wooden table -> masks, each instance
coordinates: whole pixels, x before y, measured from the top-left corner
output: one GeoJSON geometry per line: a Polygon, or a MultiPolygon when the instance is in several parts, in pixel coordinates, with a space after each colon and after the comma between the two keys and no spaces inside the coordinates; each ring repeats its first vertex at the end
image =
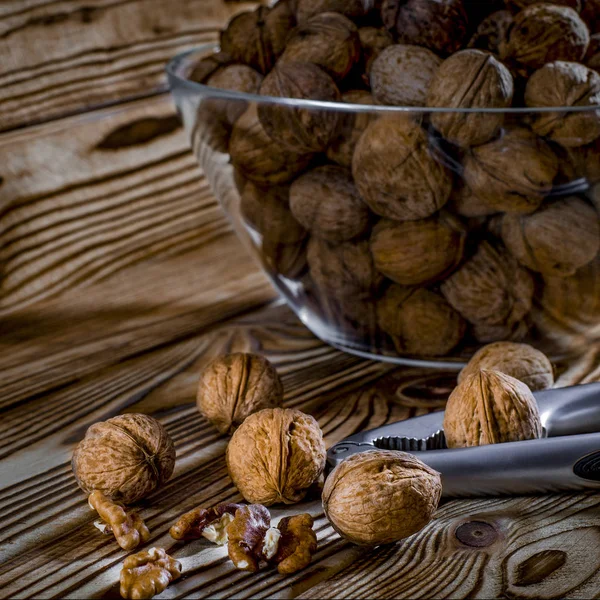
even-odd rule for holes
{"type": "MultiPolygon", "coordinates": [[[[118,576],[125,553],[92,526],[94,517],[75,482],[69,463],[73,448],[90,424],[122,412],[143,411],[161,419],[176,442],[177,464],[173,478],[140,506],[152,533],[151,544],[163,546],[183,563],[186,575],[160,597],[241,597],[547,598],[600,596],[600,495],[591,494],[446,502],[425,530],[398,545],[367,551],[342,541],[326,522],[317,499],[293,508],[314,514],[320,547],[310,568],[287,578],[268,570],[254,575],[234,570],[223,549],[201,542],[177,544],[166,533],[178,514],[193,507],[240,499],[227,476],[223,457],[227,441],[198,415],[194,400],[199,371],[213,356],[233,350],[250,350],[267,354],[283,375],[286,405],[308,411],[318,419],[330,444],[356,431],[443,407],[455,374],[392,367],[343,354],[316,340],[277,298],[275,292],[235,239],[192,155],[164,87],[163,62],[177,51],[215,38],[215,31],[238,6],[216,0],[34,1],[7,0],[0,8],[0,85],[0,414],[0,598],[118,598],[118,576]]],[[[561,384],[600,380],[599,348],[594,348],[578,363],[562,366],[561,384]]]]}

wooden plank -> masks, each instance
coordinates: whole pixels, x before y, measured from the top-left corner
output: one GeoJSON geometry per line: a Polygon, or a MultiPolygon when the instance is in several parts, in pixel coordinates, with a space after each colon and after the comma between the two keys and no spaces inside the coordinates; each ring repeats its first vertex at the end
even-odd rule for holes
{"type": "Polygon", "coordinates": [[[149,95],[166,89],[164,66],[168,60],[183,50],[216,40],[218,30],[234,12],[247,8],[255,3],[232,3],[219,0],[56,0],[51,2],[39,0],[8,0],[1,3],[0,12],[0,130],[10,129],[87,110],[94,107],[149,95]]]}

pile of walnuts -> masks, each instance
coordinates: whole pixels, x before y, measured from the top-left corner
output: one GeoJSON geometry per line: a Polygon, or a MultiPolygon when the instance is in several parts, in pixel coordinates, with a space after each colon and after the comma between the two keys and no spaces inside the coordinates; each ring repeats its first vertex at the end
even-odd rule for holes
{"type": "MultiPolygon", "coordinates": [[[[207,97],[199,107],[194,141],[211,145],[221,134],[220,150],[228,152],[241,198],[240,213],[260,249],[264,265],[285,286],[293,282],[306,294],[300,302],[343,341],[365,349],[419,356],[442,356],[472,344],[521,339],[539,332],[557,340],[556,329],[580,331],[569,305],[581,298],[564,297],[574,289],[591,289],[599,279],[600,225],[588,190],[600,180],[600,58],[600,1],[594,0],[543,2],[520,0],[283,0],[235,16],[221,35],[220,51],[199,61],[188,77],[209,86],[275,98],[348,103],[350,110],[207,97]],[[362,104],[412,107],[416,110],[382,115],[358,110],[362,104]],[[532,109],[509,117],[503,111],[514,106],[532,109]],[[544,300],[534,307],[534,296],[544,300]]],[[[597,305],[590,319],[600,321],[597,305]]]]}

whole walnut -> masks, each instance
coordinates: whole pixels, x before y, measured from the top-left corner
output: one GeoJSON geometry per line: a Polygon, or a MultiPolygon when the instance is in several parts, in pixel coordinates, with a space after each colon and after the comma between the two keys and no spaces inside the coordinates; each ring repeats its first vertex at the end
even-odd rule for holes
{"type": "Polygon", "coordinates": [[[306,229],[294,218],[289,205],[289,186],[274,186],[260,187],[249,181],[245,187],[241,197],[240,210],[245,221],[265,238],[278,243],[292,244],[301,241],[307,234],[306,229]]]}
{"type": "Polygon", "coordinates": [[[265,75],[273,68],[277,59],[284,51],[286,42],[290,32],[295,25],[295,17],[287,2],[278,2],[272,9],[260,5],[256,10],[243,12],[234,17],[220,36],[220,49],[230,55],[237,61],[248,65],[265,75]]]}
{"type": "MultiPolygon", "coordinates": [[[[287,148],[300,153],[324,151],[336,135],[339,122],[339,113],[315,108],[298,108],[262,102],[258,109],[260,122],[269,136],[287,148]]],[[[331,77],[313,63],[295,63],[291,62],[277,65],[264,80],[260,91],[261,95],[282,98],[292,98],[338,102],[341,98],[339,91],[331,77]]]]}
{"type": "Polygon", "coordinates": [[[536,401],[526,384],[501,372],[483,369],[463,379],[450,396],[445,409],[443,426],[446,443],[449,448],[458,448],[541,438],[542,426],[536,401]]]}
{"type": "Polygon", "coordinates": [[[206,83],[207,79],[223,68],[235,63],[235,60],[227,53],[221,51],[219,52],[214,52],[200,59],[193,67],[188,75],[188,79],[202,84],[206,83]]]}
{"type": "MultiPolygon", "coordinates": [[[[600,105],[600,74],[593,70],[582,65],[575,63],[557,61],[546,65],[534,73],[527,82],[525,100],[527,107],[592,107],[600,105]]],[[[562,111],[533,114],[532,130],[539,135],[547,137],[565,147],[576,147],[588,144],[600,137],[600,108],[596,110],[566,113],[562,111]]]]}
{"type": "MultiPolygon", "coordinates": [[[[362,134],[369,124],[376,118],[374,114],[367,112],[363,112],[349,111],[340,113],[340,121],[337,134],[328,147],[326,152],[328,159],[337,163],[346,168],[351,168],[353,155],[356,145],[362,134]]],[[[350,90],[342,95],[342,102],[354,104],[371,105],[375,104],[374,100],[371,94],[364,90],[350,90]]]]}
{"type": "Polygon", "coordinates": [[[296,15],[299,23],[302,24],[315,15],[326,12],[335,12],[340,13],[352,19],[361,18],[374,8],[375,4],[375,0],[298,0],[297,4],[296,15]]]}
{"type": "Polygon", "coordinates": [[[442,213],[419,221],[397,222],[383,219],[373,228],[370,242],[370,246],[376,269],[394,282],[404,285],[421,285],[445,278],[461,262],[466,238],[466,230],[460,221],[449,213],[442,213]]]}
{"type": "Polygon", "coordinates": [[[283,399],[283,385],[273,365],[263,356],[247,353],[235,353],[217,357],[201,373],[197,394],[197,405],[201,414],[223,434],[231,434],[250,415],[263,409],[281,406],[283,399]]]}
{"type": "Polygon", "coordinates": [[[600,33],[596,33],[590,37],[590,43],[588,49],[585,59],[585,63],[588,67],[597,71],[600,71],[600,33]]]}
{"type": "Polygon", "coordinates": [[[584,0],[584,5],[581,12],[581,17],[588,26],[591,33],[600,33],[600,0],[584,0]]]}
{"type": "Polygon", "coordinates": [[[307,246],[306,239],[293,243],[286,243],[274,241],[267,237],[262,240],[261,248],[261,257],[265,267],[268,272],[275,276],[282,276],[288,279],[300,279],[305,273],[308,267],[307,258],[307,246]]]}
{"type": "Polygon", "coordinates": [[[423,46],[443,55],[452,54],[461,48],[466,40],[468,29],[468,18],[462,0],[383,0],[381,15],[384,25],[396,34],[398,43],[423,46]]]}
{"type": "Polygon", "coordinates": [[[360,59],[361,49],[357,27],[347,18],[341,14],[333,12],[327,12],[315,15],[296,28],[289,39],[278,64],[301,62],[312,63],[320,67],[336,81],[343,79],[360,59]]]}
{"type": "Polygon", "coordinates": [[[595,209],[583,200],[573,196],[563,199],[548,200],[534,213],[527,215],[505,214],[502,221],[502,238],[509,251],[525,266],[544,275],[563,277],[573,275],[575,271],[592,261],[600,249],[600,232],[599,217],[595,209]]]}
{"type": "Polygon", "coordinates": [[[153,418],[143,414],[132,413],[116,416],[104,422],[96,423],[89,427],[84,438],[75,449],[72,460],[72,467],[78,486],[88,494],[97,489],[110,499],[128,504],[134,503],[148,495],[167,481],[172,475],[175,463],[175,450],[172,440],[160,422],[153,418]]]}
{"type": "Polygon", "coordinates": [[[290,190],[290,208],[295,218],[314,235],[335,243],[349,240],[363,234],[370,224],[369,209],[360,197],[349,172],[341,167],[328,165],[314,169],[302,175],[292,183],[290,190]]]}
{"type": "Polygon", "coordinates": [[[229,145],[230,158],[233,165],[246,177],[260,184],[280,184],[288,182],[309,166],[313,159],[313,154],[307,153],[298,153],[282,146],[269,137],[263,128],[258,118],[256,105],[252,104],[247,110],[236,122],[231,134],[229,145]]]}
{"type": "Polygon", "coordinates": [[[470,219],[474,218],[485,217],[492,215],[498,212],[495,208],[474,194],[471,188],[463,181],[460,181],[454,188],[447,206],[449,210],[460,216],[470,219]]]}
{"type": "MultiPolygon", "coordinates": [[[[427,107],[478,109],[482,108],[508,108],[512,102],[514,90],[513,78],[507,68],[491,54],[475,49],[468,49],[456,53],[444,61],[434,75],[427,96],[427,107]]],[[[501,113],[480,113],[441,112],[431,114],[431,121],[435,128],[448,140],[460,146],[474,146],[483,144],[495,137],[502,126],[505,116],[501,113]]]]}
{"type": "Polygon", "coordinates": [[[393,543],[417,533],[430,522],[441,498],[442,486],[440,475],[413,455],[404,452],[385,450],[373,450],[353,455],[338,465],[330,474],[325,483],[322,496],[324,512],[333,527],[340,535],[356,544],[372,546],[393,543]]]}
{"type": "MultiPolygon", "coordinates": [[[[477,327],[501,327],[500,331],[507,333],[519,327],[524,318],[531,310],[534,288],[534,282],[529,272],[522,268],[512,256],[502,248],[496,248],[484,240],[479,246],[475,254],[447,279],[441,285],[441,291],[450,304],[468,321],[477,327]]],[[[492,338],[484,341],[497,341],[492,338]]]]}
{"type": "Polygon", "coordinates": [[[391,34],[384,28],[366,26],[359,28],[358,32],[361,45],[364,69],[366,75],[369,76],[373,62],[374,62],[384,49],[394,44],[394,40],[391,34]]]}
{"type": "Polygon", "coordinates": [[[499,211],[522,213],[528,213],[537,209],[545,197],[551,190],[554,179],[558,173],[558,159],[548,145],[536,135],[523,128],[514,128],[506,131],[502,137],[486,144],[472,149],[464,158],[464,179],[473,192],[487,204],[499,211]]]}
{"type": "Polygon", "coordinates": [[[507,47],[510,29],[513,24],[513,16],[509,11],[503,10],[493,13],[484,19],[480,24],[468,43],[468,47],[490,52],[499,57],[507,56],[508,52],[507,47]]]}
{"type": "Polygon", "coordinates": [[[370,73],[370,81],[372,93],[379,104],[386,105],[409,106],[425,106],[428,91],[432,80],[442,61],[436,54],[426,48],[409,45],[396,44],[385,48],[373,62],[370,73]]]}
{"type": "Polygon", "coordinates": [[[551,363],[544,353],[527,344],[504,341],[499,341],[485,346],[478,350],[458,375],[458,384],[462,383],[467,377],[478,373],[482,369],[501,372],[514,378],[526,384],[532,391],[536,391],[551,388],[554,384],[554,371],[551,363]]]}
{"type": "Polygon", "coordinates": [[[452,351],[464,337],[466,326],[464,319],[438,293],[422,288],[411,288],[392,284],[377,304],[377,312],[379,327],[390,335],[399,353],[420,356],[443,356],[452,351]]]}
{"type": "Polygon", "coordinates": [[[379,287],[382,281],[382,276],[375,268],[367,240],[345,242],[340,244],[332,244],[316,237],[311,237],[308,244],[307,258],[312,278],[317,286],[325,292],[338,297],[354,298],[373,295],[379,287]]]}
{"type": "Polygon", "coordinates": [[[295,409],[274,408],[264,410],[250,415],[234,433],[228,445],[226,455],[227,467],[232,480],[246,501],[267,506],[277,503],[291,504],[301,501],[307,493],[309,488],[320,478],[325,468],[326,452],[322,432],[314,418],[295,409]]]}
{"type": "Polygon", "coordinates": [[[580,62],[586,53],[589,42],[589,30],[578,14],[573,8],[551,4],[533,4],[517,14],[510,32],[507,52],[507,56],[523,65],[532,69],[539,69],[547,63],[555,61],[571,61],[580,62]]]}
{"type": "Polygon", "coordinates": [[[448,169],[432,155],[427,134],[411,117],[392,115],[381,117],[370,124],[364,132],[356,146],[353,158],[352,169],[356,185],[361,195],[372,211],[384,217],[401,221],[423,219],[435,213],[448,201],[452,188],[452,178],[448,169]]]}

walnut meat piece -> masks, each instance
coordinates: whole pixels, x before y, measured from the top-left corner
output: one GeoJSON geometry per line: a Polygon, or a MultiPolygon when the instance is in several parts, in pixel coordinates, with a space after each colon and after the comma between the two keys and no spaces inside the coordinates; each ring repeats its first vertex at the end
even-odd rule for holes
{"type": "Polygon", "coordinates": [[[381,15],[384,25],[395,33],[399,43],[423,46],[443,55],[452,54],[462,47],[466,39],[467,34],[468,18],[462,0],[384,0],[381,9],[381,15]]]}
{"type": "Polygon", "coordinates": [[[467,447],[540,438],[542,434],[542,426],[536,401],[527,385],[504,373],[483,369],[463,379],[450,396],[446,406],[443,425],[446,442],[449,448],[467,447]]]}
{"type": "Polygon", "coordinates": [[[442,296],[430,290],[409,288],[393,284],[378,302],[377,311],[379,325],[385,331],[390,334],[399,353],[421,356],[444,356],[453,350],[463,338],[466,328],[465,321],[447,302],[442,296]]]}
{"type": "Polygon", "coordinates": [[[183,514],[169,530],[170,536],[176,540],[194,540],[202,537],[219,545],[223,545],[227,544],[227,526],[232,522],[237,510],[243,507],[241,504],[229,503],[223,503],[213,507],[206,509],[198,507],[183,514]]]}
{"type": "Polygon", "coordinates": [[[327,12],[312,17],[295,29],[287,44],[278,64],[298,62],[305,62],[312,63],[320,67],[336,81],[343,79],[350,71],[360,58],[361,48],[357,28],[349,19],[339,13],[327,12]]]}
{"type": "Polygon", "coordinates": [[[265,185],[280,184],[288,182],[308,167],[313,158],[313,154],[307,153],[298,153],[283,147],[269,137],[263,128],[258,118],[256,105],[251,105],[247,110],[237,121],[232,131],[229,143],[229,151],[232,164],[246,177],[259,184],[265,185]]]}
{"type": "Polygon", "coordinates": [[[352,166],[354,179],[361,196],[373,212],[384,217],[401,221],[423,219],[438,211],[448,200],[452,187],[452,178],[449,172],[431,153],[427,134],[418,123],[407,117],[394,115],[382,117],[371,123],[364,132],[355,149],[352,166]]]}
{"type": "Polygon", "coordinates": [[[394,43],[392,35],[384,28],[367,26],[359,28],[358,32],[361,45],[364,69],[366,76],[370,74],[371,68],[373,63],[381,53],[381,52],[394,43]]]}
{"type": "MultiPolygon", "coordinates": [[[[558,61],[544,66],[533,74],[528,81],[525,94],[526,105],[533,108],[544,107],[592,107],[600,105],[600,75],[595,71],[580,64],[558,61]]],[[[600,136],[600,109],[591,111],[565,113],[560,111],[535,114],[532,126],[533,131],[539,135],[547,137],[566,147],[578,147],[591,143],[600,136]]]]}
{"type": "Polygon", "coordinates": [[[370,81],[372,93],[379,104],[386,105],[409,106],[425,106],[427,95],[431,81],[442,61],[436,54],[426,48],[409,45],[395,44],[382,51],[372,64],[370,72],[370,81]]]}
{"type": "Polygon", "coordinates": [[[281,405],[283,400],[283,385],[273,365],[265,357],[247,353],[234,353],[218,357],[207,366],[201,375],[197,395],[197,404],[200,411],[220,432],[230,434],[250,415],[266,408],[272,408],[281,405]]]}
{"type": "Polygon", "coordinates": [[[172,440],[162,425],[155,419],[146,415],[133,413],[118,416],[103,422],[95,423],[87,430],[84,438],[75,449],[72,460],[72,468],[79,487],[87,493],[98,490],[112,500],[130,504],[144,498],[167,481],[171,477],[175,462],[175,450],[172,440]]]}
{"type": "Polygon", "coordinates": [[[529,131],[523,128],[507,130],[501,138],[472,149],[464,159],[464,178],[473,193],[489,206],[501,211],[520,213],[531,213],[538,208],[547,194],[551,191],[554,179],[558,173],[558,158],[545,142],[529,131]]]}
{"type": "Polygon", "coordinates": [[[332,242],[343,242],[358,236],[365,232],[369,225],[369,209],[360,197],[349,172],[341,167],[331,166],[323,166],[304,174],[294,181],[290,189],[290,208],[296,219],[314,235],[332,242]]]}
{"type": "Polygon", "coordinates": [[[508,51],[507,47],[510,29],[513,23],[513,17],[510,12],[505,10],[492,13],[482,21],[468,43],[468,47],[490,52],[499,57],[507,56],[508,51]]]}
{"type": "Polygon", "coordinates": [[[220,43],[221,50],[230,55],[236,60],[250,66],[263,74],[267,74],[273,67],[277,59],[283,52],[288,35],[295,25],[295,18],[287,2],[278,2],[272,9],[260,5],[256,10],[243,12],[233,18],[221,34],[220,43]]]}
{"type": "MultiPolygon", "coordinates": [[[[476,108],[508,108],[512,103],[514,88],[512,76],[506,67],[491,54],[474,49],[468,49],[456,53],[444,61],[433,76],[427,97],[427,107],[478,109],[476,108]]],[[[460,146],[475,146],[487,142],[496,136],[502,125],[505,116],[501,113],[494,114],[477,112],[473,113],[443,112],[431,114],[432,125],[448,140],[460,146]]]]}
{"type": "MultiPolygon", "coordinates": [[[[290,150],[302,153],[324,151],[335,136],[339,122],[339,112],[322,110],[314,108],[302,108],[264,103],[258,107],[259,120],[269,136],[290,150]]],[[[339,91],[330,76],[314,64],[291,62],[277,65],[264,80],[260,91],[261,95],[274,97],[316,100],[337,102],[341,99],[339,91]]]]}
{"type": "Polygon", "coordinates": [[[228,546],[229,556],[237,569],[255,572],[259,570],[265,536],[270,526],[270,513],[264,506],[257,504],[242,506],[236,512],[234,518],[227,528],[228,546]]]}
{"type": "Polygon", "coordinates": [[[138,600],[149,599],[165,590],[171,582],[180,577],[182,570],[181,563],[170,556],[161,548],[153,548],[128,556],[125,560],[120,575],[120,593],[123,599],[138,600]]]}
{"type": "Polygon", "coordinates": [[[458,219],[447,212],[419,221],[396,222],[388,220],[382,220],[373,228],[370,245],[376,269],[393,281],[402,285],[421,285],[442,279],[456,267],[462,259],[466,235],[466,231],[458,219]]]}
{"type": "Polygon", "coordinates": [[[504,215],[502,222],[502,238],[507,248],[525,267],[549,276],[566,276],[573,275],[575,271],[592,261],[600,249],[600,228],[598,215],[594,208],[584,201],[576,197],[546,201],[535,213],[528,215],[504,215]]]}
{"type": "Polygon", "coordinates": [[[260,503],[267,506],[277,503],[293,504],[302,500],[310,488],[323,472],[325,465],[325,447],[321,430],[314,418],[294,409],[275,408],[263,410],[248,417],[234,434],[227,448],[226,460],[229,473],[234,483],[244,498],[249,502],[260,503]]]}
{"type": "Polygon", "coordinates": [[[518,265],[517,261],[504,250],[495,248],[487,242],[482,242],[473,256],[441,284],[441,291],[450,304],[468,321],[480,329],[475,333],[479,340],[484,342],[499,341],[497,335],[502,335],[500,339],[508,337],[514,332],[520,332],[523,319],[531,310],[534,288],[533,279],[527,271],[518,265]]]}
{"type": "Polygon", "coordinates": [[[312,17],[321,13],[328,12],[335,12],[340,13],[352,19],[364,17],[375,6],[375,0],[298,0],[296,13],[298,22],[302,24],[312,17]]]}
{"type": "Polygon", "coordinates": [[[526,8],[516,15],[513,27],[510,32],[507,53],[510,58],[529,68],[538,69],[553,61],[569,61],[580,62],[586,53],[589,42],[589,32],[587,27],[575,10],[569,7],[550,4],[535,4],[526,8]]]}
{"type": "Polygon", "coordinates": [[[554,384],[554,371],[551,363],[544,353],[527,344],[504,341],[500,341],[485,346],[476,352],[459,374],[458,379],[459,384],[468,377],[477,373],[482,369],[501,372],[514,378],[526,384],[532,391],[536,391],[551,388],[554,384]]]}
{"type": "Polygon", "coordinates": [[[313,529],[314,521],[310,514],[306,513],[282,518],[276,528],[280,533],[275,553],[268,559],[271,563],[276,564],[279,574],[290,574],[298,572],[310,564],[313,555],[317,549],[317,537],[313,529]]]}
{"type": "Polygon", "coordinates": [[[442,488],[440,475],[411,454],[395,451],[375,450],[356,454],[339,464],[331,473],[325,483],[322,497],[325,514],[338,534],[356,544],[375,545],[393,543],[412,535],[427,525],[431,520],[440,500],[442,488]]]}

